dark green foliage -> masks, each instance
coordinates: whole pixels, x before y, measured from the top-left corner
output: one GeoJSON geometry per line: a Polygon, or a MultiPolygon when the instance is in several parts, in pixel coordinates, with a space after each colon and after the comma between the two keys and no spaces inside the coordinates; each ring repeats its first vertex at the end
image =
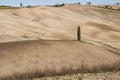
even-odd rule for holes
{"type": "Polygon", "coordinates": [[[105,7],[106,9],[110,7],[108,6],[107,4],[105,7]]]}
{"type": "Polygon", "coordinates": [[[120,3],[116,3],[116,5],[119,5],[120,3]]]}
{"type": "Polygon", "coordinates": [[[80,26],[78,26],[77,33],[77,37],[78,41],[81,41],[81,31],[80,26]]]}
{"type": "Polygon", "coordinates": [[[87,5],[91,5],[91,2],[87,2],[87,5]]]}
{"type": "Polygon", "coordinates": [[[82,3],[78,2],[78,6],[79,5],[82,3]]]}
{"type": "Polygon", "coordinates": [[[62,3],[61,6],[64,6],[66,4],[62,3]]]}
{"type": "Polygon", "coordinates": [[[31,5],[28,5],[27,8],[31,8],[31,5]]]}
{"type": "Polygon", "coordinates": [[[61,4],[57,4],[52,7],[61,7],[66,5],[63,3],[61,4]]]}
{"type": "Polygon", "coordinates": [[[0,9],[4,9],[13,8],[11,6],[0,5],[0,9]]]}

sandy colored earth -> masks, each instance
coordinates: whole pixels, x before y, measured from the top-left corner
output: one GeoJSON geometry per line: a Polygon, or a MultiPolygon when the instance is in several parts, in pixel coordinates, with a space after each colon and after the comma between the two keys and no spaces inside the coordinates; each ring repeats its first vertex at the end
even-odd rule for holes
{"type": "Polygon", "coordinates": [[[120,27],[120,11],[117,11],[100,8],[92,6],[69,5],[68,5],[61,7],[51,7],[43,6],[32,8],[9,9],[1,9],[0,12],[0,77],[13,76],[14,74],[31,73],[37,70],[43,72],[47,70],[52,70],[57,72],[61,72],[63,67],[64,67],[69,70],[72,68],[74,70],[78,69],[82,64],[86,64],[89,67],[103,65],[101,64],[111,65],[120,60],[120,27]],[[78,26],[81,26],[82,40],[82,42],[80,42],[76,41],[76,31],[78,26]]]}
{"type": "MultiPolygon", "coordinates": [[[[88,37],[101,40],[114,41],[119,42],[120,38],[120,31],[119,27],[120,23],[120,12],[118,11],[106,10],[106,11],[103,9],[95,7],[84,6],[74,5],[68,5],[66,6],[57,8],[55,7],[48,7],[44,6],[32,8],[11,9],[5,9],[0,10],[0,35],[8,36],[22,37],[26,36],[29,38],[51,39],[68,40],[75,40],[76,38],[76,30],[77,26],[81,26],[81,27],[83,38],[84,39],[88,38],[88,37]]],[[[1,38],[3,39],[3,37],[1,38]]],[[[0,39],[2,41],[4,40],[2,40],[0,39]]],[[[7,38],[6,40],[8,40],[7,38]]]]}

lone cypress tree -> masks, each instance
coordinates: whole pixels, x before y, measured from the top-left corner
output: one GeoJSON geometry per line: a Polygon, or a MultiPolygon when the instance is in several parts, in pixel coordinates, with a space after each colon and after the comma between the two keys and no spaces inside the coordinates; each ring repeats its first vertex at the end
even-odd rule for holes
{"type": "Polygon", "coordinates": [[[20,3],[20,7],[24,6],[22,5],[24,4],[20,3]]]}
{"type": "Polygon", "coordinates": [[[77,37],[78,41],[81,41],[81,31],[80,26],[78,26],[77,33],[77,37]]]}

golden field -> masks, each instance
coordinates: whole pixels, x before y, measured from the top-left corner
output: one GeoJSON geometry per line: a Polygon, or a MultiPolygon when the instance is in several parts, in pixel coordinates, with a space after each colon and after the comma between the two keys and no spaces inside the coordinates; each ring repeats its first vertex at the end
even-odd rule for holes
{"type": "Polygon", "coordinates": [[[24,78],[32,78],[48,76],[57,75],[61,75],[69,73],[88,72],[111,71],[116,70],[120,70],[120,27],[119,29],[120,23],[120,11],[111,10],[90,6],[70,5],[66,5],[62,7],[53,7],[43,6],[31,8],[6,9],[1,9],[0,12],[0,79],[3,80],[14,80],[24,78]],[[78,25],[79,26],[81,26],[82,40],[81,42],[77,41],[76,33],[78,25]]]}

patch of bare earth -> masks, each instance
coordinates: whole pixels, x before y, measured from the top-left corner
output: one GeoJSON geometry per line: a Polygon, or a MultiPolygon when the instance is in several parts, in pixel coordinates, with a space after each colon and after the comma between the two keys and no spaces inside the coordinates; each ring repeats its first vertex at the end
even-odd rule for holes
{"type": "Polygon", "coordinates": [[[32,80],[120,80],[120,72],[107,72],[105,73],[94,73],[80,74],[75,74],[71,75],[59,76],[52,77],[38,78],[32,80]]]}

